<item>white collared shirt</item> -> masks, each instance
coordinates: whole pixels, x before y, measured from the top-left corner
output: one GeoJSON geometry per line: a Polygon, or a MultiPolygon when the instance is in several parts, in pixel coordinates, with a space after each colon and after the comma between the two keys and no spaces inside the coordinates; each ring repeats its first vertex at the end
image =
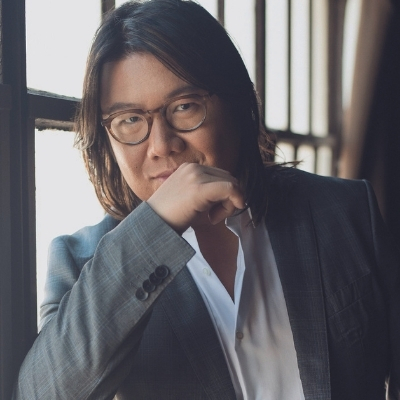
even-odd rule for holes
{"type": "Polygon", "coordinates": [[[246,212],[226,220],[226,226],[239,237],[239,243],[233,302],[227,291],[202,255],[193,229],[189,228],[182,236],[195,250],[197,254],[188,262],[188,268],[192,275],[206,304],[220,341],[228,366],[238,400],[304,400],[304,396],[297,363],[297,357],[282,287],[268,233],[264,223],[254,228],[250,221],[250,214],[246,212]]]}

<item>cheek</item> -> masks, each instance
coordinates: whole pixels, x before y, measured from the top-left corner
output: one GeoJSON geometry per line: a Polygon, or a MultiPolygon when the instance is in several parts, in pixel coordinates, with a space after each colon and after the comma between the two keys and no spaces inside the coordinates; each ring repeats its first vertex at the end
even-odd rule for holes
{"type": "Polygon", "coordinates": [[[157,185],[154,186],[146,177],[146,146],[135,147],[127,146],[118,143],[114,143],[110,140],[117,163],[124,178],[130,188],[135,194],[139,198],[145,202],[154,192],[157,188],[157,185]]]}
{"type": "Polygon", "coordinates": [[[214,140],[211,145],[213,150],[212,151],[213,155],[214,153],[215,160],[218,166],[233,173],[235,172],[238,161],[240,144],[240,139],[239,134],[233,126],[229,123],[223,125],[219,124],[216,131],[214,133],[214,140]]]}
{"type": "Polygon", "coordinates": [[[131,189],[135,191],[132,186],[136,182],[138,181],[141,171],[140,154],[132,148],[128,146],[121,145],[115,141],[110,143],[111,144],[115,158],[119,167],[124,178],[127,182],[131,189]]]}
{"type": "Polygon", "coordinates": [[[208,137],[208,139],[204,144],[208,149],[208,156],[212,158],[211,162],[218,167],[227,170],[233,174],[235,174],[238,163],[240,152],[240,133],[234,121],[231,109],[219,99],[217,98],[214,103],[209,116],[208,135],[204,135],[208,137]]]}

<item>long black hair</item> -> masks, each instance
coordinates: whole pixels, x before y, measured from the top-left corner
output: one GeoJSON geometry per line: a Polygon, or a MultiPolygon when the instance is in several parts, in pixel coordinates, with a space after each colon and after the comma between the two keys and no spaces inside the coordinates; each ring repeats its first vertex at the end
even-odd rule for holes
{"type": "Polygon", "coordinates": [[[273,146],[260,121],[259,104],[256,92],[241,57],[224,28],[203,8],[195,2],[182,0],[129,1],[108,14],[96,33],[88,59],[84,83],[82,101],[76,117],[76,144],[82,150],[86,166],[98,197],[104,209],[116,218],[122,219],[140,203],[140,199],[131,190],[124,179],[114,158],[111,147],[104,129],[100,124],[100,77],[103,65],[107,62],[119,60],[133,53],[150,53],[180,78],[198,87],[216,94],[230,105],[232,117],[241,135],[240,157],[237,177],[241,183],[245,193],[247,203],[251,208],[254,221],[259,222],[266,212],[266,185],[264,175],[264,165],[272,164],[273,146]]]}

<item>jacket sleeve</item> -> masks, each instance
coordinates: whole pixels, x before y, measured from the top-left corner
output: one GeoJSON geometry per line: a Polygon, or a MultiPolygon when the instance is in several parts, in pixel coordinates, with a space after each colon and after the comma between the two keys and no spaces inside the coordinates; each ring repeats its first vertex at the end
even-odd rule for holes
{"type": "Polygon", "coordinates": [[[114,229],[101,239],[92,258],[84,265],[81,274],[62,238],[53,242],[50,253],[46,300],[44,306],[42,330],[22,364],[14,390],[13,400],[96,399],[112,399],[119,386],[129,371],[133,356],[138,346],[153,305],[166,286],[170,283],[194,254],[194,250],[159,217],[146,203],[142,204],[114,229]],[[134,295],[157,266],[165,265],[171,272],[145,300],[140,300],[134,295]]]}
{"type": "Polygon", "coordinates": [[[386,302],[388,306],[389,324],[391,357],[390,360],[390,369],[388,378],[387,397],[388,400],[400,400],[400,259],[399,254],[393,239],[388,233],[381,217],[371,185],[366,181],[370,210],[371,222],[373,233],[375,255],[376,257],[377,272],[383,285],[386,289],[386,302]]]}

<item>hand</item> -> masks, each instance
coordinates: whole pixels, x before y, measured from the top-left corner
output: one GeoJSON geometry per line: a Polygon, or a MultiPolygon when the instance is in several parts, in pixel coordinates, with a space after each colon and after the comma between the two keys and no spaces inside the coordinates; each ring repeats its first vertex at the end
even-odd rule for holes
{"type": "Polygon", "coordinates": [[[212,224],[216,224],[233,214],[236,209],[243,209],[245,206],[244,198],[237,179],[228,172],[222,169],[191,163],[184,163],[161,185],[147,201],[154,211],[163,219],[175,230],[180,234],[184,232],[201,213],[208,213],[208,218],[212,224]]]}

